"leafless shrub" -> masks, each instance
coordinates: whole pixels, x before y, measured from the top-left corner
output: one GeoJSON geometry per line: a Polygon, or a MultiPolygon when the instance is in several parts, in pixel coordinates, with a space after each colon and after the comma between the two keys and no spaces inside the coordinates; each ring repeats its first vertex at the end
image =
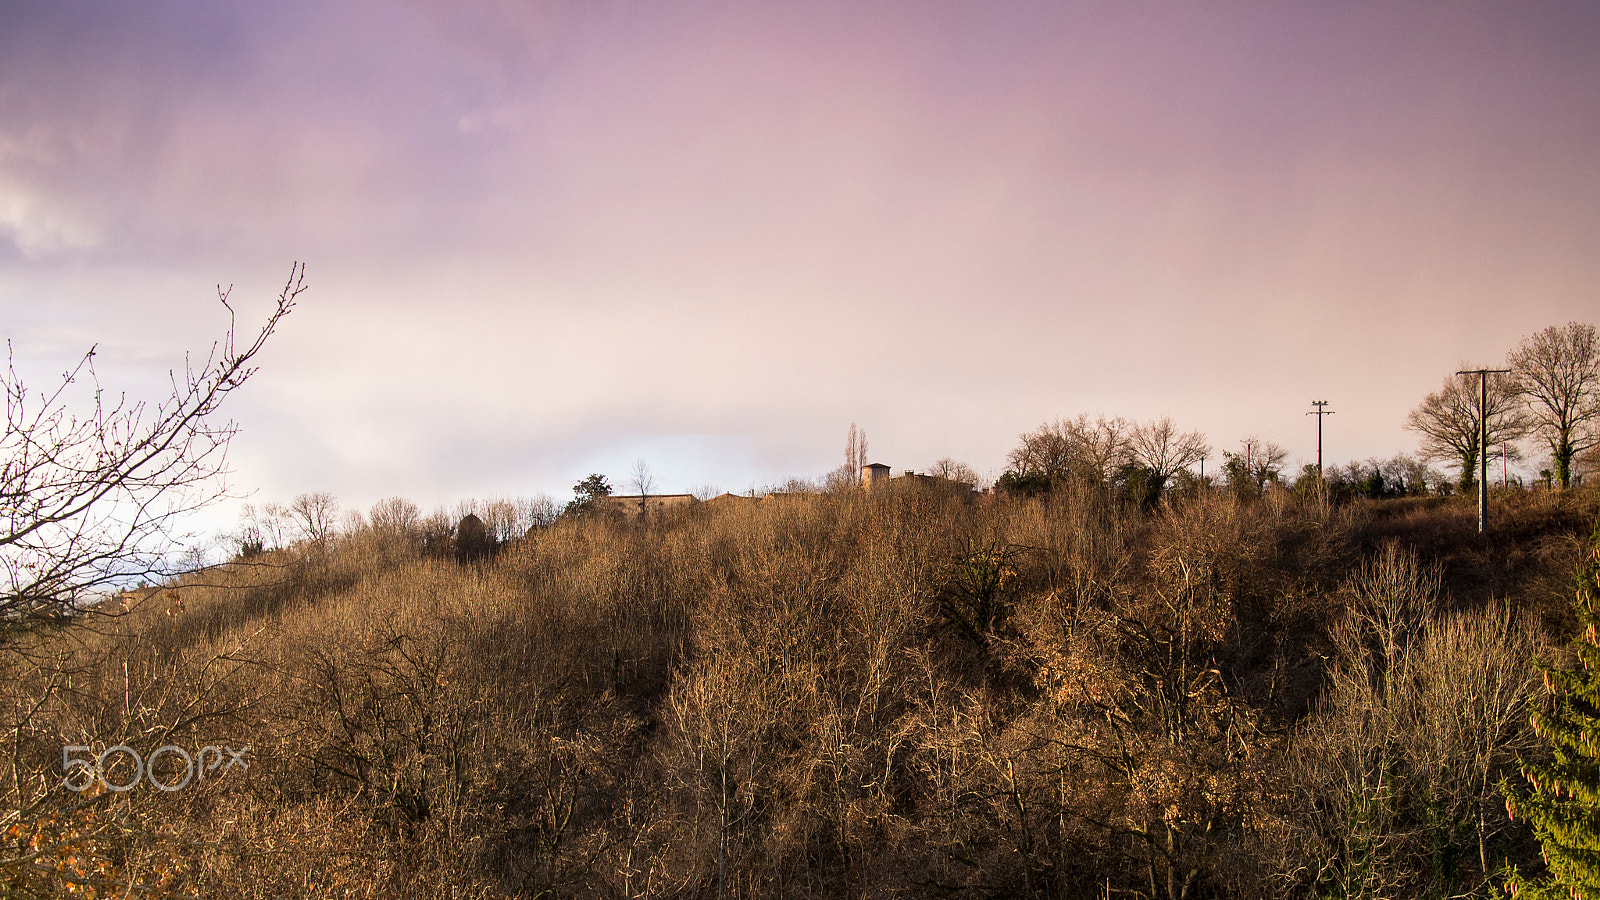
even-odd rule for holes
{"type": "Polygon", "coordinates": [[[1287,874],[1299,882],[1353,897],[1482,889],[1501,864],[1491,847],[1508,823],[1494,783],[1528,745],[1527,716],[1537,682],[1531,659],[1543,642],[1501,603],[1478,610],[1440,613],[1439,574],[1392,544],[1350,578],[1348,617],[1333,631],[1337,655],[1321,705],[1292,758],[1294,778],[1314,802],[1312,812],[1286,831],[1298,845],[1287,874]]]}
{"type": "MultiPolygon", "coordinates": [[[[276,550],[171,587],[58,652],[84,675],[52,683],[46,671],[8,673],[6,750],[45,788],[61,741],[172,722],[198,697],[194,739],[241,740],[253,748],[247,790],[226,782],[140,808],[142,832],[121,832],[120,884],[159,863],[203,895],[510,896],[1038,896],[1273,897],[1325,889],[1470,892],[1517,834],[1485,790],[1519,745],[1530,632],[1506,608],[1445,602],[1430,568],[1398,548],[1362,558],[1357,549],[1373,525],[1359,510],[1280,497],[1261,502],[1205,491],[1136,512],[1089,483],[1037,500],[1005,496],[966,500],[931,491],[852,491],[716,504],[649,524],[570,516],[509,543],[493,560],[468,568],[371,528],[338,541],[320,560],[276,550]],[[1004,609],[972,643],[945,626],[939,596],[975,548],[1026,548],[1002,557],[1004,609]]],[[[1526,566],[1566,566],[1559,546],[1526,566]]],[[[1506,522],[1549,514],[1532,505],[1506,522]]]]}

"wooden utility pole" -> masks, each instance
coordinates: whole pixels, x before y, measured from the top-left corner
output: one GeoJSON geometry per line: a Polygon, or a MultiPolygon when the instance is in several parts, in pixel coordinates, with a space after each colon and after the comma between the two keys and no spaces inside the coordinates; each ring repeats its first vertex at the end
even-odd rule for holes
{"type": "Polygon", "coordinates": [[[1322,418],[1327,415],[1335,414],[1335,411],[1325,409],[1329,402],[1324,400],[1310,401],[1316,409],[1305,414],[1317,416],[1317,472],[1318,480],[1322,481],[1323,469],[1322,424],[1322,418]]]}
{"type": "Polygon", "coordinates": [[[1493,373],[1509,373],[1509,369],[1485,369],[1457,371],[1458,375],[1478,375],[1480,379],[1480,398],[1479,413],[1480,417],[1479,440],[1479,525],[1478,530],[1480,534],[1485,533],[1487,529],[1488,506],[1487,497],[1487,375],[1493,373]]]}

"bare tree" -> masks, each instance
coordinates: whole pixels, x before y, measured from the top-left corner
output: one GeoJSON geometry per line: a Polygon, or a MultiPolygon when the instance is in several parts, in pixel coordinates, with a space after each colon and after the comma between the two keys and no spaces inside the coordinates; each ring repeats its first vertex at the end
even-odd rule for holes
{"type": "Polygon", "coordinates": [[[167,556],[177,518],[221,498],[226,447],[238,426],[216,419],[223,401],[257,371],[252,362],[304,289],[304,267],[296,263],[272,311],[249,344],[236,345],[237,320],[228,289],[218,288],[219,300],[229,314],[229,327],[202,362],[187,359],[181,375],[173,371],[171,395],[156,405],[103,392],[94,365],[96,348],[91,347],[59,383],[41,391],[28,388],[11,361],[0,378],[5,393],[6,419],[0,442],[0,506],[0,618],[8,632],[72,611],[97,591],[131,578],[165,577],[176,566],[167,556]]]}
{"type": "Polygon", "coordinates": [[[530,530],[551,524],[560,515],[560,509],[552,498],[544,494],[534,496],[512,498],[492,497],[486,500],[475,500],[462,501],[457,508],[460,515],[471,513],[478,515],[485,523],[493,539],[500,542],[526,537],[530,530]]]}
{"type": "Polygon", "coordinates": [[[1171,477],[1181,470],[1197,464],[1209,455],[1211,448],[1200,431],[1178,432],[1170,418],[1163,418],[1135,425],[1129,434],[1128,439],[1134,461],[1163,479],[1171,477]]]}
{"type": "Polygon", "coordinates": [[[515,501],[523,537],[531,529],[544,527],[554,523],[561,511],[560,506],[547,494],[541,493],[532,497],[520,497],[515,501]]]}
{"type": "Polygon", "coordinates": [[[242,549],[251,548],[253,552],[284,547],[287,543],[287,536],[290,525],[286,507],[278,503],[268,503],[261,506],[245,502],[241,507],[239,543],[242,549]]]}
{"type": "Polygon", "coordinates": [[[288,511],[303,538],[311,545],[325,547],[334,532],[340,506],[333,494],[324,490],[299,494],[288,507],[288,511]]]}
{"type": "MultiPolygon", "coordinates": [[[[1420,405],[1408,414],[1404,427],[1423,436],[1420,454],[1424,459],[1460,466],[1459,487],[1464,492],[1471,490],[1476,482],[1480,436],[1480,394],[1474,379],[1467,375],[1452,375],[1447,378],[1441,390],[1428,394],[1420,405]]],[[[1490,374],[1488,382],[1488,445],[1516,459],[1515,443],[1527,434],[1529,422],[1525,407],[1519,400],[1517,382],[1504,374],[1490,374]]],[[[1464,363],[1458,368],[1465,370],[1475,368],[1464,363]]]]}
{"type": "MultiPolygon", "coordinates": [[[[541,514],[538,500],[527,498],[510,499],[501,497],[460,499],[455,505],[453,514],[457,523],[469,515],[481,521],[490,540],[498,544],[516,538],[523,538],[541,514]]],[[[551,517],[544,524],[554,520],[553,501],[545,496],[545,514],[551,517]]]]}
{"type": "Polygon", "coordinates": [[[845,451],[845,466],[858,477],[861,469],[869,463],[867,437],[865,432],[852,422],[847,433],[847,441],[845,451]]]}
{"type": "Polygon", "coordinates": [[[1564,327],[1551,326],[1523,340],[1507,357],[1531,415],[1533,432],[1547,443],[1552,453],[1555,475],[1562,488],[1570,487],[1573,458],[1600,441],[1600,341],[1592,324],[1572,322],[1564,327]]]}
{"type": "Polygon", "coordinates": [[[823,484],[826,490],[835,492],[856,489],[862,485],[862,470],[869,463],[866,433],[852,422],[848,430],[843,464],[823,476],[823,484]]]}
{"type": "Polygon", "coordinates": [[[457,520],[446,507],[441,506],[418,521],[418,531],[424,551],[434,555],[446,555],[452,548],[456,530],[457,520]]]}
{"type": "Polygon", "coordinates": [[[483,503],[480,515],[486,526],[490,536],[495,542],[502,543],[513,538],[520,538],[527,532],[527,526],[522,524],[518,508],[514,501],[502,498],[491,498],[483,503]]]}
{"type": "Polygon", "coordinates": [[[1067,432],[1077,448],[1076,457],[1081,473],[1095,480],[1110,479],[1118,469],[1133,460],[1133,446],[1131,442],[1132,424],[1123,418],[1098,416],[1092,423],[1085,414],[1067,422],[1067,432]]]}
{"type": "Polygon", "coordinates": [[[338,533],[343,537],[351,537],[365,533],[370,529],[370,525],[365,514],[361,510],[354,508],[342,510],[339,516],[338,533]]]}
{"type": "Polygon", "coordinates": [[[1075,448],[1061,419],[1020,435],[1020,443],[1008,453],[1007,460],[1010,471],[1023,477],[1039,477],[1051,480],[1065,479],[1070,471],[1075,448]]]}
{"type": "Polygon", "coordinates": [[[420,510],[414,503],[407,499],[397,496],[378,501],[371,508],[369,514],[370,525],[374,531],[383,536],[402,539],[413,539],[417,534],[421,520],[420,510]]]}
{"type": "Polygon", "coordinates": [[[1224,470],[1227,474],[1229,485],[1237,492],[1259,495],[1269,482],[1277,481],[1288,452],[1275,443],[1253,436],[1241,440],[1239,453],[1224,452],[1224,470]]]}
{"type": "MultiPolygon", "coordinates": [[[[1429,484],[1437,481],[1438,473],[1429,469],[1424,461],[1412,455],[1404,454],[1397,454],[1393,457],[1378,462],[1378,468],[1385,480],[1396,492],[1410,496],[1417,496],[1427,493],[1429,484]]],[[[1517,459],[1517,455],[1512,455],[1510,459],[1517,459]]],[[[1516,447],[1512,446],[1510,450],[1514,452],[1516,447]]]]}
{"type": "Polygon", "coordinates": [[[641,458],[636,461],[630,475],[630,484],[638,491],[641,520],[648,515],[648,499],[656,485],[656,481],[645,459],[641,458]]]}
{"type": "Polygon", "coordinates": [[[1007,455],[1012,472],[1025,476],[1040,476],[1054,480],[1071,475],[1095,481],[1108,479],[1123,465],[1133,458],[1130,423],[1119,417],[1108,418],[1100,416],[1092,420],[1085,414],[1073,419],[1058,419],[1021,436],[1021,443],[1007,455]]]}
{"type": "Polygon", "coordinates": [[[971,466],[948,457],[944,457],[935,461],[929,472],[930,475],[960,484],[964,484],[975,488],[978,484],[980,479],[976,472],[971,466]]]}

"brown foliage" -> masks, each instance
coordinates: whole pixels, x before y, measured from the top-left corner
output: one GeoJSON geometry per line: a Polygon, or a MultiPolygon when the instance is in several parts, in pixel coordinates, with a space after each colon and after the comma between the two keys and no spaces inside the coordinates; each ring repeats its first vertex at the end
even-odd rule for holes
{"type": "MultiPolygon", "coordinates": [[[[921,492],[843,492],[710,508],[644,522],[568,517],[467,568],[397,538],[414,527],[414,511],[337,543],[325,554],[266,553],[179,583],[126,614],[35,637],[33,663],[13,663],[4,697],[7,809],[55,803],[75,857],[101,867],[93,891],[166,896],[1105,896],[1308,896],[1335,885],[1362,839],[1381,848],[1395,887],[1471,890],[1518,838],[1483,793],[1519,741],[1520,655],[1538,642],[1511,611],[1563,556],[1528,554],[1497,605],[1450,593],[1449,527],[1422,508],[1391,514],[1274,494],[1259,502],[1203,491],[1144,512],[1084,481],[1040,501],[921,492]],[[60,746],[249,746],[249,766],[183,791],[70,794],[60,787],[60,746]],[[1361,760],[1386,759],[1417,801],[1383,806],[1385,818],[1350,819],[1340,798],[1388,799],[1361,760]],[[983,595],[990,611],[967,632],[952,625],[950,598],[983,595]],[[1442,844],[1425,829],[1433,813],[1462,827],[1442,844]],[[1441,846],[1462,863],[1443,875],[1427,868],[1441,846]],[[1421,549],[1382,548],[1409,529],[1421,549]]],[[[1515,511],[1554,541],[1568,519],[1515,511]]],[[[27,869],[31,883],[62,887],[61,874],[27,869]]]]}

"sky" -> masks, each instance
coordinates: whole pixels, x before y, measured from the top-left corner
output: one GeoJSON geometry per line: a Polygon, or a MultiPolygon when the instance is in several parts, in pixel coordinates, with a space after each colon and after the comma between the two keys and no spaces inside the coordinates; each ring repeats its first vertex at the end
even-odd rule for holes
{"type": "Polygon", "coordinates": [[[920,2],[316,2],[0,0],[0,321],[18,371],[42,387],[93,344],[104,385],[157,400],[188,352],[204,354],[229,324],[216,290],[231,284],[242,331],[263,318],[297,260],[311,287],[260,358],[260,370],[224,411],[240,426],[229,456],[233,489],[259,502],[324,490],[355,509],[398,494],[428,507],[469,497],[551,494],[561,501],[591,471],[624,488],[636,461],[645,460],[660,492],[747,490],[836,468],[852,421],[866,431],[872,460],[918,471],[947,456],[996,476],[1020,434],[1059,416],[1169,417],[1226,450],[1252,434],[1285,446],[1295,466],[1316,459],[1314,400],[1329,400],[1323,445],[1329,463],[1415,451],[1403,417],[1463,363],[1494,366],[1526,334],[1600,314],[1600,12],[1593,2],[1286,3],[920,2]]]}

